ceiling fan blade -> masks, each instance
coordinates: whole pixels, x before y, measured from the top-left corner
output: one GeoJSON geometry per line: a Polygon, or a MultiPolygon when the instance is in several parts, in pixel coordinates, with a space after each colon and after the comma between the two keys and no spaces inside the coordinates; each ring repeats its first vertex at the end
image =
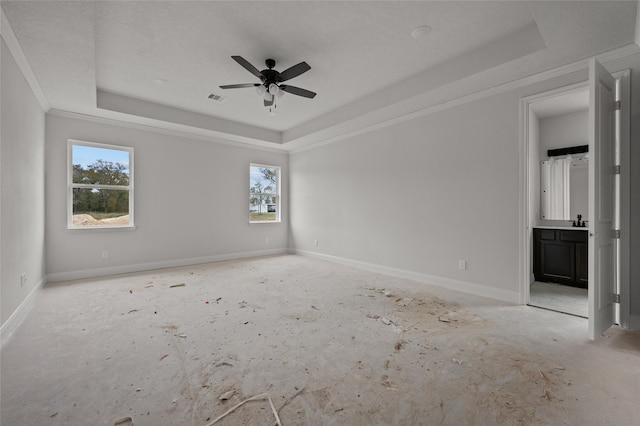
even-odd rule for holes
{"type": "Polygon", "coordinates": [[[291,67],[280,73],[278,77],[278,81],[286,81],[293,78],[298,76],[311,69],[311,68],[306,62],[302,62],[298,64],[291,67]]]}
{"type": "Polygon", "coordinates": [[[259,83],[246,83],[244,84],[237,84],[218,86],[222,89],[228,89],[241,88],[256,87],[262,85],[259,83]]]}
{"type": "Polygon", "coordinates": [[[274,102],[273,97],[272,95],[269,100],[264,99],[264,106],[267,107],[272,106],[274,102]]]}
{"type": "Polygon", "coordinates": [[[259,70],[246,60],[240,56],[232,56],[233,59],[237,62],[243,67],[255,76],[261,79],[262,81],[263,77],[259,70]]]}
{"type": "Polygon", "coordinates": [[[279,88],[285,92],[304,97],[309,98],[314,98],[317,94],[308,90],[293,86],[287,85],[280,85],[279,88]]]}

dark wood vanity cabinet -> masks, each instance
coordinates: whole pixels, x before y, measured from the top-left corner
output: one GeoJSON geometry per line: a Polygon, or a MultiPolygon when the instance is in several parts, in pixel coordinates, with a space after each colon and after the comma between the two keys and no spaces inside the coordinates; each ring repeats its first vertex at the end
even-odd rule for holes
{"type": "Polygon", "coordinates": [[[534,254],[534,275],[536,281],[561,283],[586,288],[588,284],[588,230],[554,229],[533,228],[534,254]]]}

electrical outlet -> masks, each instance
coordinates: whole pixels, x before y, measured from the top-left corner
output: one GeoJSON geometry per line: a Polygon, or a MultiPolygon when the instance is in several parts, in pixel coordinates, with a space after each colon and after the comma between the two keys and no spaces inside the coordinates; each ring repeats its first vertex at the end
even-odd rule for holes
{"type": "Polygon", "coordinates": [[[20,285],[22,288],[25,284],[27,280],[26,275],[26,273],[22,273],[20,276],[20,285]]]}
{"type": "Polygon", "coordinates": [[[314,240],[314,244],[317,248],[318,246],[318,240],[316,240],[318,239],[314,240]]]}
{"type": "Polygon", "coordinates": [[[101,253],[103,259],[107,259],[109,256],[109,252],[106,250],[102,251],[102,255],[101,253]]]}
{"type": "Polygon", "coordinates": [[[465,260],[459,260],[458,263],[458,269],[461,270],[466,270],[467,265],[465,260]]]}

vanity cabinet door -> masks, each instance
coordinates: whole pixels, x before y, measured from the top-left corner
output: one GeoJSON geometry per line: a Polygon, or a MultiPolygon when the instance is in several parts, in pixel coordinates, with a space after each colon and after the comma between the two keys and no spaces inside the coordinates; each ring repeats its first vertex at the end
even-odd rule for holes
{"type": "Polygon", "coordinates": [[[540,250],[540,254],[542,275],[545,280],[556,282],[564,282],[562,281],[573,282],[576,280],[575,273],[575,244],[570,244],[558,241],[549,241],[541,240],[540,250]]]}
{"type": "Polygon", "coordinates": [[[578,286],[586,288],[588,283],[588,253],[587,232],[582,230],[550,229],[542,229],[534,228],[534,274],[536,281],[557,283],[578,286]]]}

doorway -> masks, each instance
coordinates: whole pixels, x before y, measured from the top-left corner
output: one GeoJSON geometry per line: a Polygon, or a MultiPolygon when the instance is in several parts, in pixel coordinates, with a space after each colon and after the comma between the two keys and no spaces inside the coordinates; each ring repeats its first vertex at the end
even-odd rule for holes
{"type": "MultiPolygon", "coordinates": [[[[628,328],[629,310],[628,298],[629,290],[629,129],[630,125],[629,102],[629,70],[621,71],[612,76],[593,58],[589,63],[590,80],[530,96],[521,99],[521,200],[520,299],[522,304],[531,304],[532,300],[537,305],[545,302],[536,299],[537,286],[534,271],[534,256],[538,253],[534,246],[534,228],[540,227],[557,232],[546,232],[544,238],[548,240],[559,239],[566,243],[567,236],[562,233],[573,230],[573,219],[542,217],[540,195],[540,118],[571,113],[571,99],[575,100],[588,94],[588,137],[585,141],[593,152],[588,175],[589,211],[586,229],[588,276],[587,289],[588,322],[589,338],[594,339],[614,323],[628,328]],[[606,209],[616,213],[607,215],[610,219],[605,223],[603,213],[606,209]],[[613,96],[607,100],[602,98],[605,91],[613,96]]],[[[572,277],[570,271],[577,271],[572,263],[563,273],[549,271],[546,276],[556,274],[566,280],[572,277]]],[[[541,306],[548,309],[566,311],[552,306],[541,306]]],[[[565,255],[572,254],[572,249],[566,249],[565,255]]],[[[584,262],[576,257],[573,262],[584,262]]],[[[557,253],[562,252],[558,247],[554,247],[557,253]]],[[[577,245],[573,250],[581,251],[577,245]]]]}
{"type": "Polygon", "coordinates": [[[530,197],[529,212],[532,231],[532,250],[531,254],[532,276],[529,288],[528,305],[584,318],[588,318],[587,244],[588,220],[588,167],[589,155],[587,146],[589,121],[589,91],[586,82],[548,93],[529,104],[529,187],[530,197]]]}

